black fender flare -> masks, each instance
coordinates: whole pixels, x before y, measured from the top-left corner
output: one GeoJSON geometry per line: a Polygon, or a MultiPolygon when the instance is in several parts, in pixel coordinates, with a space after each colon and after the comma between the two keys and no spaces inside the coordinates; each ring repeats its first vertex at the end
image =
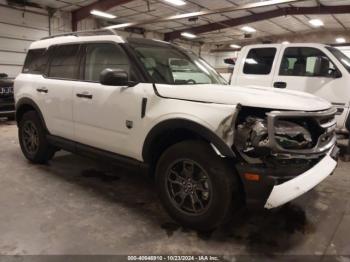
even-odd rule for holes
{"type": "Polygon", "coordinates": [[[33,108],[38,114],[41,120],[44,127],[45,127],[46,131],[48,130],[46,126],[46,124],[42,113],[39,107],[32,99],[25,97],[26,98],[22,98],[17,101],[15,106],[16,112],[16,116],[17,124],[18,126],[18,118],[17,116],[19,112],[23,106],[29,106],[33,108]]]}
{"type": "Polygon", "coordinates": [[[143,159],[146,161],[150,159],[149,155],[151,151],[153,140],[163,133],[170,130],[180,129],[184,129],[196,134],[209,142],[214,145],[221,155],[232,158],[236,156],[235,155],[232,149],[216,134],[211,130],[193,121],[184,119],[172,119],[168,120],[165,120],[159,123],[152,128],[148,134],[144,142],[142,152],[143,159]]]}

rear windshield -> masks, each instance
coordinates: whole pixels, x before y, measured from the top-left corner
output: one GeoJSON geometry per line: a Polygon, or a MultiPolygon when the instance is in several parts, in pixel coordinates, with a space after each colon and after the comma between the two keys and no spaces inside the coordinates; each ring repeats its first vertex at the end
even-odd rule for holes
{"type": "Polygon", "coordinates": [[[336,48],[332,47],[326,47],[337,59],[346,69],[350,74],[350,58],[343,53],[343,52],[336,48]]]}
{"type": "Polygon", "coordinates": [[[24,66],[22,72],[22,73],[35,74],[44,74],[47,65],[48,57],[46,50],[47,49],[33,49],[29,50],[25,60],[24,66]]]}

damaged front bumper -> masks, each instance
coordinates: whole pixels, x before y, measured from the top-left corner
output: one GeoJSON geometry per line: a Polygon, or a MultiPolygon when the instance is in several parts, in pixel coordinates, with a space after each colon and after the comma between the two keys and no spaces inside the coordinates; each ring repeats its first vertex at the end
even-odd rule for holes
{"type": "Polygon", "coordinates": [[[282,205],[300,196],[316,186],[327,177],[333,173],[337,165],[337,160],[339,153],[339,149],[335,146],[323,159],[310,169],[295,178],[281,184],[274,186],[264,206],[265,208],[269,209],[277,207],[282,205]]]}
{"type": "Polygon", "coordinates": [[[244,188],[247,208],[263,208],[271,209],[282,205],[300,196],[313,188],[327,177],[333,173],[336,167],[339,154],[339,148],[334,145],[332,149],[321,159],[310,168],[307,164],[303,165],[296,165],[277,168],[267,167],[263,165],[237,164],[236,168],[241,178],[244,188]],[[259,180],[253,180],[249,179],[251,174],[259,174],[259,180]]]}
{"type": "MultiPolygon", "coordinates": [[[[336,123],[334,118],[335,112],[333,108],[328,110],[319,112],[307,112],[273,111],[266,113],[266,121],[260,116],[257,120],[261,125],[250,124],[253,122],[245,122],[236,129],[235,146],[236,151],[242,157],[242,161],[237,161],[236,168],[241,178],[244,188],[246,199],[246,203],[248,207],[264,207],[269,209],[280,206],[298,197],[313,188],[333,172],[336,167],[339,150],[336,145],[335,127],[336,123]],[[311,142],[304,147],[301,146],[297,147],[290,143],[284,143],[280,128],[279,121],[289,121],[292,123],[298,123],[297,127],[301,130],[306,127],[312,138],[311,142]]],[[[287,125],[285,137],[289,137],[285,140],[299,138],[291,132],[287,125]]],[[[305,141],[306,134],[302,137],[305,141]]]]}

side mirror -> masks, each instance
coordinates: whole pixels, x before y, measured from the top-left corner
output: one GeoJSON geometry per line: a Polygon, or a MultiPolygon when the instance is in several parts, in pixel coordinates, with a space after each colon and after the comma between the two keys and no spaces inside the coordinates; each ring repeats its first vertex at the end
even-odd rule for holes
{"type": "Polygon", "coordinates": [[[0,73],[0,78],[7,78],[9,76],[5,73],[0,73]]]}
{"type": "Polygon", "coordinates": [[[332,77],[335,78],[341,78],[342,77],[342,73],[338,70],[337,69],[333,72],[332,73],[332,77]]]}
{"type": "Polygon", "coordinates": [[[233,65],[234,67],[235,63],[235,60],[231,58],[227,58],[225,59],[224,60],[225,65],[226,64],[233,65]]]}
{"type": "Polygon", "coordinates": [[[107,68],[102,71],[100,75],[100,82],[102,85],[117,86],[133,86],[137,83],[132,82],[127,79],[129,79],[128,74],[125,70],[121,69],[113,69],[107,68]]]}

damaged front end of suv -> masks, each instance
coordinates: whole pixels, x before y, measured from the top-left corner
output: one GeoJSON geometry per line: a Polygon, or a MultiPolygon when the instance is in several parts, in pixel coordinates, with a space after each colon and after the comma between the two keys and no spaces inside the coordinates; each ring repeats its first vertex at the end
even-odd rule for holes
{"type": "Polygon", "coordinates": [[[232,149],[236,155],[236,168],[244,185],[247,206],[263,206],[267,208],[273,208],[285,204],[311,189],[332,173],[336,166],[339,150],[336,146],[336,136],[335,132],[336,122],[335,117],[336,109],[314,112],[298,111],[287,111],[238,106],[236,111],[226,122],[225,128],[220,131],[222,137],[227,144],[231,144],[232,149]],[[230,121],[232,128],[227,128],[230,121]]]}

